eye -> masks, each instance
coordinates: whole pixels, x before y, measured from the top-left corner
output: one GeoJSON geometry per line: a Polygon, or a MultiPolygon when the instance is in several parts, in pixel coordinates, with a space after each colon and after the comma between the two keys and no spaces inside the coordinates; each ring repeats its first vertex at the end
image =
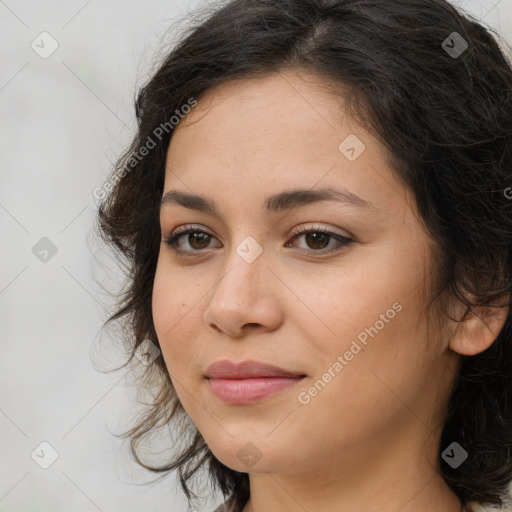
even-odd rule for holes
{"type": "MultiPolygon", "coordinates": [[[[346,246],[354,242],[354,240],[336,233],[326,230],[320,227],[302,228],[296,232],[292,238],[292,241],[304,236],[304,239],[311,248],[299,248],[302,250],[325,254],[342,250],[346,246]],[[332,244],[329,249],[329,241],[333,239],[336,240],[337,244],[332,244]]],[[[198,253],[207,248],[214,236],[208,232],[193,226],[186,225],[170,235],[164,242],[178,255],[190,253],[198,253]],[[189,235],[184,239],[189,248],[183,249],[180,245],[180,241],[185,235],[189,235]]]]}
{"type": "Polygon", "coordinates": [[[209,244],[210,240],[213,235],[194,226],[186,225],[176,231],[163,241],[177,254],[196,252],[205,249],[209,244]],[[184,235],[188,235],[185,240],[192,250],[180,248],[179,243],[184,235]]]}
{"type": "MultiPolygon", "coordinates": [[[[302,227],[296,232],[291,240],[295,240],[303,236],[305,241],[316,253],[327,254],[332,252],[341,251],[345,246],[349,245],[355,241],[352,239],[325,229],[321,227],[302,227]],[[338,242],[329,246],[329,241],[335,239],[338,242]]],[[[308,247],[304,250],[308,251],[308,247]]]]}

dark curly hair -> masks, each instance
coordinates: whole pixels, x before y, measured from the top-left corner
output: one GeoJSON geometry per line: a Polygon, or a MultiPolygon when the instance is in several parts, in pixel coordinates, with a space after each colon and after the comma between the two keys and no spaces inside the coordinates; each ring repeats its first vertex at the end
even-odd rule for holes
{"type": "MultiPolygon", "coordinates": [[[[125,288],[116,298],[116,309],[102,325],[119,324],[129,357],[123,366],[135,361],[135,351],[146,339],[160,347],[153,323],[151,297],[160,244],[159,203],[163,193],[166,154],[176,121],[187,106],[213,87],[226,81],[267,75],[286,69],[302,69],[343,88],[345,104],[350,106],[351,113],[389,149],[397,177],[414,193],[419,212],[438,251],[436,287],[430,301],[439,305],[446,292],[459,299],[470,313],[477,307],[496,307],[497,299],[504,299],[499,307],[509,307],[512,282],[512,70],[507,54],[510,50],[493,29],[486,28],[468,13],[442,0],[233,0],[194,13],[188,28],[137,95],[134,105],[139,129],[130,146],[118,160],[107,183],[94,191],[99,203],[95,227],[105,243],[110,244],[126,272],[125,288]]],[[[448,398],[441,444],[443,448],[457,438],[470,456],[456,471],[447,465],[438,453],[441,475],[463,504],[473,501],[502,506],[509,503],[508,486],[512,479],[512,326],[509,312],[505,324],[488,350],[473,356],[461,356],[461,368],[448,398]]],[[[140,465],[157,473],[178,470],[179,481],[190,503],[196,497],[187,483],[204,466],[211,481],[237,512],[241,511],[249,499],[249,476],[223,465],[213,454],[179,402],[161,354],[142,374],[141,387],[156,383],[154,397],[137,424],[122,436],[130,438],[131,453],[140,465]],[[183,450],[163,466],[144,463],[138,455],[139,443],[159,428],[168,428],[177,425],[183,450]]]]}

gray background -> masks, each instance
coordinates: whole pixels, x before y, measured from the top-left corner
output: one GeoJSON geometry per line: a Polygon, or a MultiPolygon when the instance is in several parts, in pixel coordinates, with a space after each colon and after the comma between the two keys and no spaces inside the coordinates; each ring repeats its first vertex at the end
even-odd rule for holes
{"type": "MultiPolygon", "coordinates": [[[[186,26],[179,22],[187,12],[208,4],[204,0],[98,1],[0,1],[0,115],[2,122],[1,153],[0,225],[2,240],[2,264],[0,270],[0,512],[59,511],[186,511],[186,501],[173,475],[151,486],[138,485],[155,477],[129,460],[127,444],[111,435],[127,429],[137,409],[134,387],[124,379],[124,371],[109,373],[97,371],[122,363],[114,346],[109,355],[99,351],[91,361],[91,347],[100,344],[98,333],[105,316],[103,305],[109,299],[98,284],[114,288],[121,280],[114,261],[90,237],[96,205],[92,190],[103,184],[113,162],[133,136],[135,124],[132,103],[134,92],[148,77],[157,56],[176,33],[168,31],[172,24],[178,32],[186,26]],[[44,60],[30,45],[45,30],[59,45],[54,53],[44,60]],[[32,250],[46,236],[58,251],[42,263],[32,250]],[[35,448],[40,460],[49,462],[50,450],[38,445],[46,440],[59,455],[49,468],[43,469],[30,457],[35,448]]],[[[508,42],[512,42],[512,0],[463,0],[457,3],[500,32],[508,42]]],[[[210,511],[223,499],[218,495],[199,509],[210,511]]],[[[50,49],[51,40],[47,38],[41,52],[50,49]]]]}

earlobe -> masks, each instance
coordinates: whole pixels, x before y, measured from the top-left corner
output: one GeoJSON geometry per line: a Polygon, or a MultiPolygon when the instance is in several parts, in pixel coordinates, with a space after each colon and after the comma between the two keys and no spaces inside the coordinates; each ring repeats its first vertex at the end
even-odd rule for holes
{"type": "Polygon", "coordinates": [[[508,299],[505,305],[497,303],[494,307],[475,307],[472,312],[466,309],[464,316],[455,326],[454,332],[451,338],[450,347],[453,351],[463,355],[473,356],[487,350],[493,343],[498,336],[505,324],[509,312],[508,299]]]}

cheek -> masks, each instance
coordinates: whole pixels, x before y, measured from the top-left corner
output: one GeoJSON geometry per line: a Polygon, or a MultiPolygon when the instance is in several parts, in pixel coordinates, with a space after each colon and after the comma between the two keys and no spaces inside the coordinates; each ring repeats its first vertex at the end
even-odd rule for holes
{"type": "Polygon", "coordinates": [[[152,313],[155,329],[161,348],[163,357],[170,374],[174,374],[184,367],[190,356],[191,344],[182,341],[191,337],[187,333],[187,325],[193,316],[194,311],[192,307],[194,303],[191,297],[187,295],[185,286],[180,285],[170,274],[162,271],[161,267],[157,267],[152,296],[152,313]]]}
{"type": "Polygon", "coordinates": [[[294,311],[288,310],[293,316],[293,322],[297,323],[305,341],[313,351],[321,355],[324,366],[330,362],[327,358],[334,358],[350,349],[351,343],[359,336],[362,342],[372,339],[375,331],[372,327],[377,323],[379,333],[375,337],[380,338],[390,331],[390,326],[399,322],[405,316],[403,312],[397,312],[401,305],[392,306],[404,296],[399,282],[384,279],[379,273],[380,269],[372,268],[368,265],[354,266],[336,269],[328,274],[309,275],[293,281],[293,290],[297,305],[294,311]],[[380,320],[383,314],[385,320],[380,320]]]}
{"type": "Polygon", "coordinates": [[[152,299],[152,312],[153,320],[156,332],[161,344],[164,340],[164,334],[171,326],[174,315],[176,296],[171,292],[172,288],[168,286],[164,279],[163,275],[158,266],[153,286],[152,299]]]}
{"type": "Polygon", "coordinates": [[[327,404],[331,399],[343,409],[361,412],[361,404],[370,401],[376,409],[382,404],[396,399],[386,385],[406,399],[412,398],[424,382],[432,363],[435,342],[427,343],[425,319],[425,304],[420,292],[421,277],[415,265],[402,265],[402,273],[381,271],[392,266],[392,261],[373,265],[364,265],[343,269],[330,279],[315,279],[310,277],[296,282],[294,290],[299,297],[308,297],[304,302],[309,308],[307,314],[297,314],[295,318],[308,346],[308,352],[316,359],[313,383],[321,379],[317,387],[321,392],[315,402],[327,404]],[[325,374],[330,368],[332,373],[325,374]]]}
{"type": "MultiPolygon", "coordinates": [[[[320,336],[315,338],[322,351],[322,362],[316,374],[299,390],[295,398],[297,409],[295,428],[307,439],[309,432],[317,432],[327,454],[333,445],[341,443],[349,447],[356,447],[375,437],[377,432],[391,436],[415,415],[426,421],[421,411],[422,397],[429,394],[424,381],[429,378],[429,363],[424,357],[425,342],[420,338],[421,332],[412,327],[412,319],[416,314],[416,310],[404,300],[403,308],[376,333],[368,334],[366,345],[358,341],[357,334],[366,333],[365,328],[373,326],[376,320],[373,307],[370,315],[361,313],[358,318],[352,317],[339,320],[335,327],[338,337],[329,346],[320,336]]],[[[387,309],[376,309],[383,314],[387,309]]]]}
{"type": "Polygon", "coordinates": [[[181,323],[186,316],[194,313],[193,305],[198,301],[193,298],[193,291],[190,280],[180,270],[175,268],[165,260],[168,258],[163,248],[159,257],[154,279],[152,297],[152,313],[156,331],[161,342],[165,342],[166,338],[170,337],[178,330],[182,328],[181,323]]]}

